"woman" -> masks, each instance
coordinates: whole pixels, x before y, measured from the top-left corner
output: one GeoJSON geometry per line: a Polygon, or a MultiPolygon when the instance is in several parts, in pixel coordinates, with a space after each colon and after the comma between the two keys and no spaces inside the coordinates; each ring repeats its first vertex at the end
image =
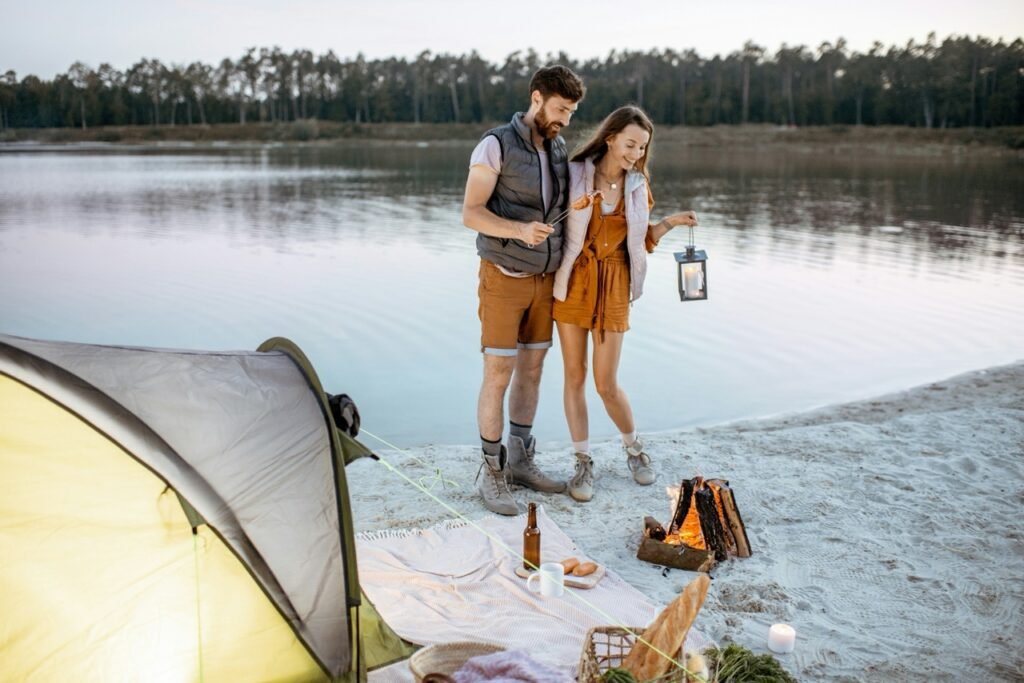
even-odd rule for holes
{"type": "Polygon", "coordinates": [[[593,463],[589,453],[588,418],[585,394],[588,338],[593,337],[593,372],[595,385],[608,414],[621,433],[629,468],[636,483],[649,486],[657,476],[636,432],[632,411],[626,393],[618,386],[617,373],[631,303],[642,294],[646,268],[646,255],[670,229],[680,225],[695,226],[698,222],[694,211],[677,212],[652,225],[649,220],[653,199],[649,189],[647,164],[654,127],[645,113],[635,106],[625,106],[614,111],[602,122],[594,136],[573,154],[569,166],[569,193],[574,205],[568,217],[562,262],[554,277],[554,314],[565,368],[564,406],[576,457],[576,468],[567,492],[577,501],[589,501],[593,494],[593,463]]]}

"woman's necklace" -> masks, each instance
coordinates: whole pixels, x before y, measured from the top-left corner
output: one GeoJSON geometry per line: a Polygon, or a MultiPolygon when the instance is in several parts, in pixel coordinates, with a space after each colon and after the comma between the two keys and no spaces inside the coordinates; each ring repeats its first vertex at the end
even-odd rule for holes
{"type": "MultiPolygon", "coordinates": [[[[603,206],[600,209],[600,237],[603,239],[604,247],[608,247],[608,242],[607,229],[603,206]]],[[[595,173],[611,191],[617,193],[619,187],[618,182],[610,182],[607,176],[601,171],[595,168],[595,173]]]]}
{"type": "Polygon", "coordinates": [[[607,176],[601,171],[597,169],[596,173],[611,190],[614,191],[618,190],[618,182],[610,182],[607,176]]]}

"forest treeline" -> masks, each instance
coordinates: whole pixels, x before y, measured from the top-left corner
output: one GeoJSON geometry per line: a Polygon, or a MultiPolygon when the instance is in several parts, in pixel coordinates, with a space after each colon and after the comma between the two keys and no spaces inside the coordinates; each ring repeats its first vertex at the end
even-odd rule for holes
{"type": "Polygon", "coordinates": [[[784,125],[902,125],[931,128],[1024,125],[1024,41],[1019,38],[1008,44],[981,37],[951,36],[939,43],[933,33],[924,41],[886,47],[877,42],[865,53],[850,51],[843,39],[810,48],[784,45],[773,53],[751,41],[726,56],[703,57],[692,50],[611,51],[606,58],[577,61],[563,53],[542,58],[533,51],[515,52],[499,64],[486,61],[474,52],[468,55],[422,53],[415,59],[339,58],[332,50],[318,56],[307,50],[287,52],[277,48],[251,48],[237,59],[224,58],[219,64],[167,64],[144,58],[123,72],[103,63],[97,68],[78,62],[49,81],[30,74],[19,80],[12,70],[0,76],[0,128],[85,127],[112,125],[176,125],[292,121],[308,119],[348,122],[402,122],[427,123],[500,121],[526,105],[529,76],[542,64],[563,63],[582,75],[589,91],[576,117],[590,123],[623,103],[632,102],[646,108],[656,123],[686,125],[769,123],[784,125]]]}

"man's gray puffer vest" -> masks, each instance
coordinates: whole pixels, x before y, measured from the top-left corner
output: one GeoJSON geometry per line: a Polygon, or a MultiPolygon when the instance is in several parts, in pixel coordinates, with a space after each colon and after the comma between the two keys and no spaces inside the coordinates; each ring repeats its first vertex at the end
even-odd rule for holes
{"type": "MultiPolygon", "coordinates": [[[[489,130],[483,137],[494,135],[500,143],[502,155],[502,167],[493,193],[486,206],[494,215],[521,222],[539,221],[548,224],[566,209],[568,181],[567,154],[564,139],[560,136],[544,142],[548,157],[552,184],[551,205],[545,210],[543,203],[540,158],[533,144],[530,129],[522,120],[522,113],[516,113],[509,124],[489,130]]],[[[544,242],[531,248],[518,239],[497,238],[479,234],[476,242],[478,254],[483,258],[507,269],[534,274],[554,272],[560,266],[564,219],[554,226],[555,230],[544,242]]]]}

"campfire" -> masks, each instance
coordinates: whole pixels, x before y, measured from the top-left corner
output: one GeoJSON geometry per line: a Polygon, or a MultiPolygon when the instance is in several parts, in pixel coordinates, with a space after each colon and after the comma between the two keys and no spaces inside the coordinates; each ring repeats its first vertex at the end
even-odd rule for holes
{"type": "Polygon", "coordinates": [[[705,479],[699,476],[681,481],[678,498],[667,530],[651,517],[645,518],[644,535],[637,555],[639,559],[666,566],[707,572],[714,564],[731,556],[750,557],[751,549],[741,517],[728,481],[720,479],[705,479]]]}

